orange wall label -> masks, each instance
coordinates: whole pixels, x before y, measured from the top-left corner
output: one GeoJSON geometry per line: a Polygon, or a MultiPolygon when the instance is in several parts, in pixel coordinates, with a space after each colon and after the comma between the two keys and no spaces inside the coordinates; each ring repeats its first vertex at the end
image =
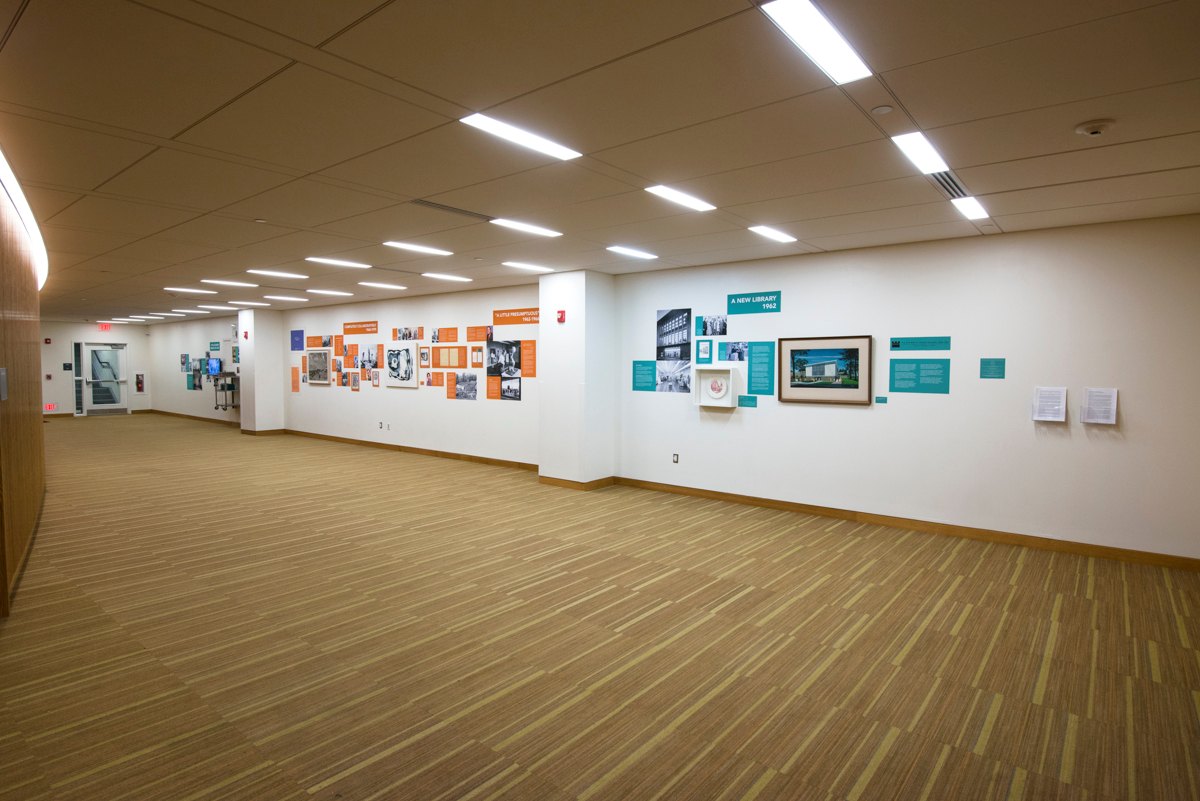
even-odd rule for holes
{"type": "Polygon", "coordinates": [[[537,324],[539,321],[539,309],[535,307],[531,308],[499,310],[493,310],[493,325],[526,324],[537,324]]]}
{"type": "Polygon", "coordinates": [[[438,341],[442,343],[454,342],[458,341],[458,327],[451,327],[449,328],[437,328],[438,341]]]}
{"type": "Polygon", "coordinates": [[[433,346],[433,368],[465,368],[467,361],[467,349],[465,346],[443,347],[433,346]]]}
{"type": "Polygon", "coordinates": [[[334,335],[334,356],[344,356],[345,352],[344,335],[334,335]]]}
{"type": "Polygon", "coordinates": [[[440,372],[434,372],[429,374],[432,376],[432,384],[430,385],[437,387],[444,386],[445,380],[445,374],[440,372]]]}
{"type": "Polygon", "coordinates": [[[373,334],[378,333],[378,321],[361,321],[359,322],[348,322],[343,324],[343,332],[345,335],[368,334],[373,334]]]}
{"type": "Polygon", "coordinates": [[[456,375],[453,371],[445,374],[445,379],[446,395],[448,399],[456,399],[456,375]]]}
{"type": "Polygon", "coordinates": [[[291,390],[294,394],[300,391],[300,377],[301,373],[300,368],[292,366],[291,371],[291,390]]]}
{"type": "Polygon", "coordinates": [[[302,373],[307,374],[307,355],[303,355],[301,358],[301,367],[300,369],[302,373]]]}
{"type": "Polygon", "coordinates": [[[309,348],[318,348],[322,347],[322,336],[318,335],[306,337],[306,346],[309,348]]]}
{"type": "Polygon", "coordinates": [[[472,342],[485,342],[488,338],[489,326],[467,326],[467,341],[472,342]]]}
{"type": "Polygon", "coordinates": [[[536,351],[536,340],[521,340],[521,373],[522,377],[536,377],[536,368],[537,364],[536,351]]]}
{"type": "Polygon", "coordinates": [[[501,376],[487,376],[487,385],[486,398],[490,400],[497,400],[501,399],[501,376]]]}
{"type": "Polygon", "coordinates": [[[471,349],[471,367],[476,368],[482,368],[484,365],[484,350],[483,346],[473,346],[471,349]]]}

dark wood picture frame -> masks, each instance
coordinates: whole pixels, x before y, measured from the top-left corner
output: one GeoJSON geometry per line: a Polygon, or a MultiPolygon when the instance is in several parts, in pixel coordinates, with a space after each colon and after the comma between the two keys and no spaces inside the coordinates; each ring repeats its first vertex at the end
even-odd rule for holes
{"type": "Polygon", "coordinates": [[[789,403],[819,403],[849,405],[868,405],[872,404],[873,340],[871,335],[829,337],[795,337],[778,339],[778,401],[789,403]]]}

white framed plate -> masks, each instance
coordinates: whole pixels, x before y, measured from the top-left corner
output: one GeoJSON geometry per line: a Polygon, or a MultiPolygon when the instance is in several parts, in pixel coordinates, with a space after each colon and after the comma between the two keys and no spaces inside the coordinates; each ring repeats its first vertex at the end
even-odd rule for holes
{"type": "Polygon", "coordinates": [[[725,377],[715,376],[706,379],[704,385],[707,396],[712,399],[717,400],[722,398],[729,392],[729,382],[725,377]]]}

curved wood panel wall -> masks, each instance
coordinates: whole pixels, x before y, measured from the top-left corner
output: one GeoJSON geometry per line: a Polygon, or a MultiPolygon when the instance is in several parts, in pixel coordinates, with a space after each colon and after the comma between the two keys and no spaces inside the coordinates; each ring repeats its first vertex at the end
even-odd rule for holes
{"type": "Polygon", "coordinates": [[[0,401],[0,540],[0,576],[5,581],[0,597],[0,617],[8,614],[12,593],[33,539],[45,491],[45,466],[41,406],[38,288],[21,221],[6,195],[0,191],[0,367],[7,370],[7,400],[0,401]]]}

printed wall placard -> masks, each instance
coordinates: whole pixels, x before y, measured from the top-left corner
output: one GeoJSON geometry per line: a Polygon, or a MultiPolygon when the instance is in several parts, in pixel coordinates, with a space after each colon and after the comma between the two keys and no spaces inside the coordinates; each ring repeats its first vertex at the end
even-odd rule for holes
{"type": "Polygon", "coordinates": [[[301,368],[293,366],[291,369],[291,390],[294,394],[300,391],[300,383],[301,368]]]}
{"type": "Polygon", "coordinates": [[[932,336],[930,337],[892,337],[889,341],[891,351],[908,351],[951,350],[951,336],[932,336]]]}
{"type": "Polygon", "coordinates": [[[445,328],[437,328],[434,333],[434,342],[443,343],[452,343],[458,341],[458,327],[447,327],[445,328]]]}
{"type": "Polygon", "coordinates": [[[444,374],[444,383],[446,391],[446,398],[453,400],[456,396],[456,372],[448,372],[444,374]]]}
{"type": "Polygon", "coordinates": [[[344,355],[345,351],[344,335],[338,334],[333,336],[333,344],[335,355],[344,355]]]}
{"type": "Polygon", "coordinates": [[[378,321],[360,321],[356,322],[348,322],[343,324],[343,334],[348,335],[371,334],[378,333],[378,321]]]}
{"type": "Polygon", "coordinates": [[[737,399],[737,404],[739,408],[757,408],[758,397],[755,395],[739,395],[737,399]]]}
{"type": "Polygon", "coordinates": [[[419,340],[424,339],[424,329],[422,325],[417,327],[400,327],[392,329],[392,341],[419,340]]]}
{"type": "Polygon", "coordinates": [[[434,369],[449,368],[465,368],[467,364],[467,346],[441,347],[435,346],[432,350],[433,365],[434,369]]]}
{"type": "Polygon", "coordinates": [[[633,391],[643,391],[654,392],[656,388],[656,362],[651,360],[636,360],[632,362],[632,387],[633,391]]]}
{"type": "Polygon", "coordinates": [[[889,392],[896,393],[950,394],[950,359],[898,359],[894,358],[890,360],[889,392]]]}
{"type": "Polygon", "coordinates": [[[501,393],[500,395],[502,377],[498,375],[489,375],[487,378],[486,398],[490,400],[501,400],[501,393]]]}
{"type": "Polygon", "coordinates": [[[537,364],[536,351],[536,340],[521,340],[521,377],[528,378],[536,377],[536,368],[537,364]]]}
{"type": "Polygon", "coordinates": [[[493,325],[530,324],[537,324],[539,321],[539,309],[535,307],[529,308],[498,310],[493,310],[493,325]]]}
{"type": "Polygon", "coordinates": [[[221,348],[221,341],[209,341],[209,352],[220,352],[221,348]]]}
{"type": "Polygon", "coordinates": [[[1006,358],[980,358],[980,379],[1005,379],[1006,371],[1006,358]]]}
{"type": "Polygon", "coordinates": [[[775,392],[775,342],[750,342],[748,348],[749,364],[747,376],[747,393],[753,395],[764,395],[773,396],[775,392]]]}
{"type": "Polygon", "coordinates": [[[303,351],[305,348],[305,336],[303,330],[290,330],[290,351],[303,351]]]}
{"type": "Polygon", "coordinates": [[[781,311],[781,291],[770,291],[738,294],[731,294],[727,296],[727,313],[731,315],[738,314],[776,313],[781,311]]]}
{"type": "Polygon", "coordinates": [[[491,326],[467,326],[467,342],[485,342],[491,338],[491,326]]]}

